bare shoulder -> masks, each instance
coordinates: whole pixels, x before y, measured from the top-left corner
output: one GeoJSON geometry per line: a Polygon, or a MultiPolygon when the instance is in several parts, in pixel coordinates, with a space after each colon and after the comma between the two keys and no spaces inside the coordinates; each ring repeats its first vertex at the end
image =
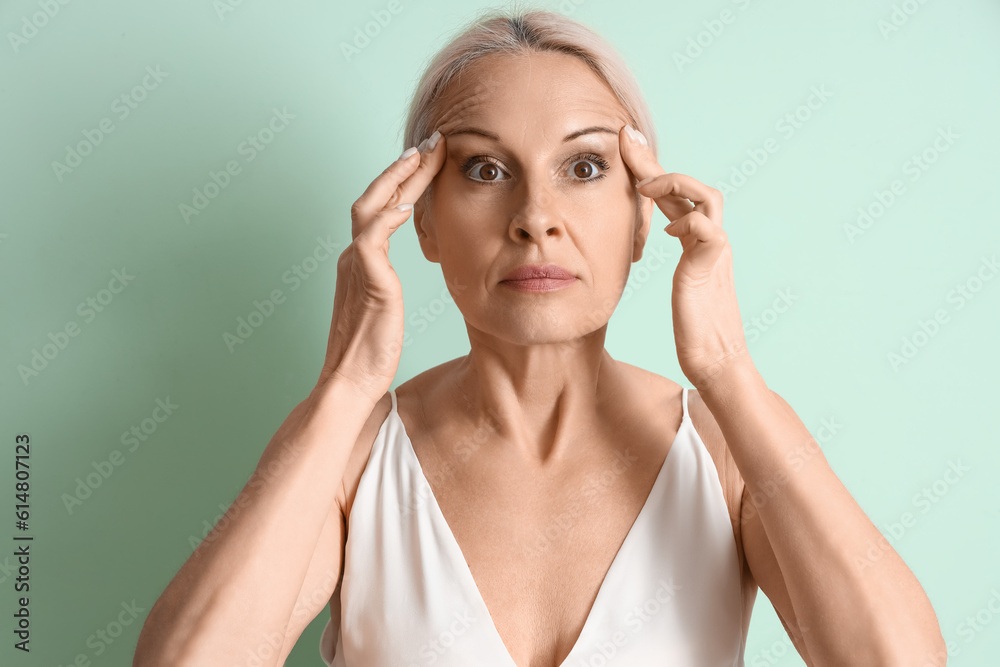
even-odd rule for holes
{"type": "Polygon", "coordinates": [[[677,383],[656,373],[623,361],[616,360],[617,364],[626,371],[629,382],[635,389],[647,392],[655,392],[657,397],[661,398],[667,395],[679,395],[682,387],[677,383]]]}
{"type": "MultiPolygon", "coordinates": [[[[375,405],[357,439],[348,460],[341,486],[336,497],[345,518],[349,521],[350,513],[360,480],[367,465],[375,441],[392,408],[392,398],[387,391],[375,405]]],[[[398,404],[406,404],[412,397],[422,395],[432,383],[440,378],[450,365],[459,360],[452,360],[423,372],[399,385],[395,391],[398,404]]]]}
{"type": "MultiPolygon", "coordinates": [[[[696,432],[708,451],[715,465],[732,524],[741,562],[743,558],[740,531],[740,505],[745,484],[720,428],[713,415],[696,390],[688,389],[688,411],[696,432]]],[[[655,405],[665,405],[675,402],[679,402],[682,386],[674,381],[647,370],[619,361],[629,372],[630,382],[634,389],[652,397],[655,405]]]]}

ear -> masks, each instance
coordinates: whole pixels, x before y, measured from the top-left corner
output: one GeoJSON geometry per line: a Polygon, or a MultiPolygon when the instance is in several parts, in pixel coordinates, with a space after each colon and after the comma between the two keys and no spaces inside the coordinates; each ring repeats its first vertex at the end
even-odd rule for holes
{"type": "Polygon", "coordinates": [[[436,240],[436,231],[433,226],[431,216],[427,214],[427,198],[426,193],[420,196],[415,203],[413,209],[413,225],[418,237],[418,241],[425,257],[428,261],[439,263],[439,257],[438,248],[436,240]]]}
{"type": "Polygon", "coordinates": [[[649,233],[654,205],[653,199],[638,194],[640,201],[638,208],[635,229],[633,253],[632,261],[635,262],[641,259],[644,246],[649,233]]]}

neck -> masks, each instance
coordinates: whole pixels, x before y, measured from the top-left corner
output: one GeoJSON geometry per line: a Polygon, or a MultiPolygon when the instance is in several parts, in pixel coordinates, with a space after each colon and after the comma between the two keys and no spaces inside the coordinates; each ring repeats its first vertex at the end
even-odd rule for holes
{"type": "Polygon", "coordinates": [[[605,327],[576,340],[526,345],[516,344],[470,330],[471,353],[456,362],[447,391],[449,404],[461,409],[476,430],[487,427],[494,431],[496,442],[512,448],[515,455],[540,466],[577,457],[582,435],[592,432],[592,426],[619,411],[615,406],[626,394],[622,386],[621,367],[604,348],[605,327]]]}

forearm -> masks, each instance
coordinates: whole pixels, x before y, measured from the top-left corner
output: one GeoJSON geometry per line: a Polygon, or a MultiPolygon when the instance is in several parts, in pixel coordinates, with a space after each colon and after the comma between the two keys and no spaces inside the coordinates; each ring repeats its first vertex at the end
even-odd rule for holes
{"type": "Polygon", "coordinates": [[[152,609],[139,637],[135,666],[229,664],[277,633],[279,646],[326,519],[336,498],[351,450],[373,407],[370,400],[341,382],[309,396],[292,411],[267,445],[251,478],[223,516],[181,568],[152,609]]]}
{"type": "Polygon", "coordinates": [[[818,445],[794,411],[770,390],[747,357],[735,362],[698,391],[718,423],[745,482],[778,563],[809,654],[817,666],[853,664],[921,664],[944,645],[935,612],[917,579],[864,513],[834,473],[818,445]],[[879,545],[882,551],[877,559],[867,557],[873,545],[879,545]]]}

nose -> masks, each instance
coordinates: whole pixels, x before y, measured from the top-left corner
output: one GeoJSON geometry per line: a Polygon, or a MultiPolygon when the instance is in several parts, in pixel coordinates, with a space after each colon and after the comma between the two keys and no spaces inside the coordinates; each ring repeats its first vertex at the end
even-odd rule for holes
{"type": "Polygon", "coordinates": [[[553,196],[543,188],[537,188],[528,192],[522,206],[514,213],[509,226],[509,235],[515,242],[522,242],[526,240],[533,240],[537,242],[544,237],[551,236],[561,236],[564,232],[564,226],[553,196]]]}

